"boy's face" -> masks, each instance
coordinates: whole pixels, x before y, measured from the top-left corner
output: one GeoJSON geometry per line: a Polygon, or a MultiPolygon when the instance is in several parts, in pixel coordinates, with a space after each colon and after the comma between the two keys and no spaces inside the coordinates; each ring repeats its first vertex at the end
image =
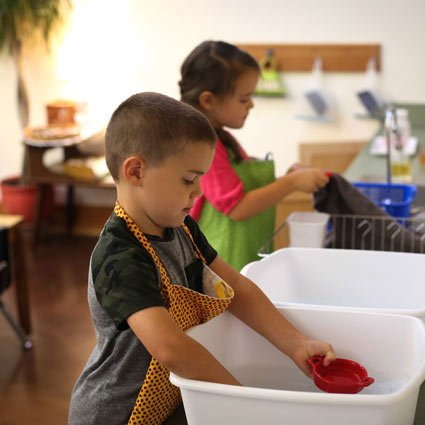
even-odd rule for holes
{"type": "Polygon", "coordinates": [[[190,141],[183,150],[176,155],[168,157],[159,165],[155,166],[146,164],[141,179],[139,195],[136,201],[136,213],[139,218],[133,217],[145,233],[162,236],[166,227],[177,227],[181,225],[193,206],[196,197],[201,196],[200,180],[210,167],[214,154],[214,146],[207,142],[190,143],[190,141]]]}
{"type": "Polygon", "coordinates": [[[250,110],[254,105],[252,98],[254,92],[258,81],[259,75],[257,71],[253,70],[248,70],[241,75],[236,81],[233,93],[223,98],[215,98],[212,105],[212,109],[206,113],[208,117],[215,128],[226,127],[236,129],[242,128],[250,110]]]}

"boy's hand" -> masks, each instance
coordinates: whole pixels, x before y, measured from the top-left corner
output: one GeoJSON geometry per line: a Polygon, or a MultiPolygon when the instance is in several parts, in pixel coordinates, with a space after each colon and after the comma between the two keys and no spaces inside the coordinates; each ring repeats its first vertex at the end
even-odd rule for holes
{"type": "Polygon", "coordinates": [[[317,191],[324,186],[329,182],[329,178],[326,172],[320,169],[314,168],[300,168],[293,171],[287,176],[292,180],[294,190],[296,190],[308,193],[312,193],[317,191]]]}
{"type": "Polygon", "coordinates": [[[311,378],[313,375],[312,368],[309,363],[309,359],[313,356],[317,355],[324,356],[323,364],[325,367],[335,360],[336,356],[333,347],[328,343],[323,341],[310,339],[306,339],[306,340],[300,343],[299,345],[290,356],[297,365],[305,374],[311,378]]]}

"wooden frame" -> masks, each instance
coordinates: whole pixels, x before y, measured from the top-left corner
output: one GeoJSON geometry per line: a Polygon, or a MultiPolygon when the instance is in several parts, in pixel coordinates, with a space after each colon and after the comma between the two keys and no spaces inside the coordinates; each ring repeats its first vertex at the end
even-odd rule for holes
{"type": "Polygon", "coordinates": [[[366,141],[355,141],[347,142],[340,141],[336,142],[299,143],[299,157],[302,164],[308,165],[324,169],[342,174],[344,172],[360,151],[368,142],[366,141]]]}
{"type": "Polygon", "coordinates": [[[328,72],[365,72],[369,59],[374,58],[376,61],[376,68],[379,72],[381,68],[380,49],[380,44],[238,44],[238,47],[248,52],[259,61],[264,57],[268,49],[273,49],[274,55],[278,64],[279,70],[285,72],[311,71],[314,62],[316,58],[321,58],[323,71],[328,72]]]}

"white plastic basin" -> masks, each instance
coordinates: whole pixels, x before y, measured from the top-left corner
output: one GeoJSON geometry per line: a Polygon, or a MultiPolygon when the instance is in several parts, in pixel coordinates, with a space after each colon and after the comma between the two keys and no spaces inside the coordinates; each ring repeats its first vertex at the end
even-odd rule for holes
{"type": "Polygon", "coordinates": [[[413,315],[425,321],[425,258],[424,254],[331,249],[285,248],[275,252],[261,260],[249,263],[240,272],[255,282],[276,305],[320,306],[336,310],[344,309],[382,312],[413,315]]]}
{"type": "Polygon", "coordinates": [[[170,373],[170,381],[180,388],[189,425],[215,425],[219,424],[268,425],[409,425],[413,423],[419,388],[425,377],[425,325],[420,319],[409,316],[343,311],[319,310],[292,307],[280,309],[297,327],[312,336],[331,341],[339,357],[350,358],[363,364],[376,382],[357,394],[332,394],[322,392],[284,355],[263,338],[227,312],[204,324],[191,329],[187,332],[214,354],[240,381],[244,386],[233,386],[186,379],[170,373]]]}

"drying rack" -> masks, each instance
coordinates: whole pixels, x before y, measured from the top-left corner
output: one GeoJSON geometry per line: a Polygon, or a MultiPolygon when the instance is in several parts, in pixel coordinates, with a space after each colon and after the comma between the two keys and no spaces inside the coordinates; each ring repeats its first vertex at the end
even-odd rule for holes
{"type": "MultiPolygon", "coordinates": [[[[425,253],[425,216],[404,218],[385,216],[370,216],[335,214],[330,214],[324,242],[324,248],[345,249],[352,249],[418,253],[425,253]]],[[[272,238],[261,247],[258,253],[258,257],[266,257],[277,249],[290,246],[289,229],[288,224],[285,220],[276,230],[272,238]]]]}

